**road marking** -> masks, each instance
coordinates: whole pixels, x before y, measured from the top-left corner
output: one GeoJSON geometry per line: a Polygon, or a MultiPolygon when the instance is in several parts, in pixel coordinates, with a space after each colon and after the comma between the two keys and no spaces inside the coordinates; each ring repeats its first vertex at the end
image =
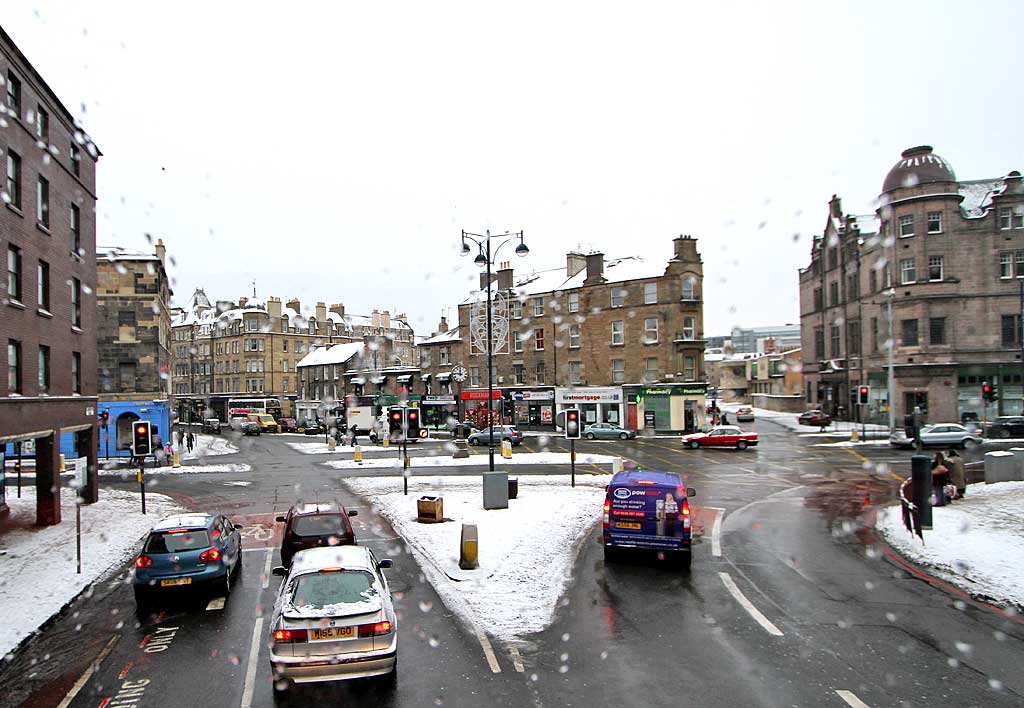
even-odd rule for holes
{"type": "MultiPolygon", "coordinates": [[[[475,632],[484,652],[492,673],[501,673],[501,668],[494,653],[492,646],[486,636],[480,628],[474,627],[475,632]]],[[[248,708],[248,706],[244,706],[241,708],[248,708]]]]}
{"type": "Polygon", "coordinates": [[[836,694],[846,702],[852,708],[870,708],[867,704],[860,700],[853,692],[845,690],[836,690],[836,694]]]}
{"type": "Polygon", "coordinates": [[[726,588],[738,603],[748,612],[748,614],[772,636],[783,636],[783,632],[780,630],[757,609],[742,593],[729,574],[725,572],[719,572],[719,575],[726,588]]]}
{"type": "Polygon", "coordinates": [[[60,703],[57,708],[67,708],[86,684],[100,664],[112,650],[115,644],[118,640],[118,636],[112,636],[93,662],[89,666],[60,703]]]}
{"type": "Polygon", "coordinates": [[[210,600],[206,607],[206,611],[221,610],[224,608],[226,601],[226,597],[218,597],[210,600]]]}
{"type": "Polygon", "coordinates": [[[509,650],[515,671],[520,673],[524,673],[524,667],[521,655],[517,647],[513,646],[509,650]]]}
{"type": "Polygon", "coordinates": [[[707,507],[705,508],[712,509],[716,512],[713,524],[711,537],[712,545],[712,553],[713,557],[721,557],[721,548],[720,539],[722,522],[725,510],[721,508],[707,507]]]}
{"type": "Polygon", "coordinates": [[[264,618],[258,617],[255,624],[251,642],[241,703],[241,708],[251,708],[255,677],[258,661],[260,646],[259,640],[261,635],[264,618]]]}
{"type": "Polygon", "coordinates": [[[265,590],[269,585],[271,576],[272,550],[271,548],[266,549],[267,556],[265,565],[263,571],[262,586],[265,590]]]}

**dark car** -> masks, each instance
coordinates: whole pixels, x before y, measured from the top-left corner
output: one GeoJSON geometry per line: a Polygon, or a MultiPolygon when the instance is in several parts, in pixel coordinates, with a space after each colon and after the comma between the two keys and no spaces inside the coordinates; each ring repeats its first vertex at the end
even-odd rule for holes
{"type": "Polygon", "coordinates": [[[832,422],[832,417],[820,410],[814,409],[805,412],[798,417],[798,423],[802,425],[815,426],[821,427],[830,425],[832,422]]]}
{"type": "Polygon", "coordinates": [[[246,421],[241,424],[241,430],[244,435],[254,435],[259,436],[261,433],[261,428],[260,424],[254,421],[246,421]]]}
{"type": "Polygon", "coordinates": [[[995,438],[1017,438],[1024,437],[1024,416],[999,416],[987,426],[985,433],[986,437],[995,438]]]}
{"type": "Polygon", "coordinates": [[[215,418],[209,418],[204,420],[201,429],[203,433],[208,433],[219,434],[221,431],[221,423],[219,419],[215,418]]]}
{"type": "MultiPolygon", "coordinates": [[[[506,425],[493,426],[493,439],[495,444],[499,444],[503,441],[508,440],[514,445],[518,446],[523,442],[524,436],[522,432],[517,430],[514,426],[506,425]]],[[[476,446],[489,444],[491,435],[490,428],[485,428],[468,436],[468,444],[476,446]]]]}
{"type": "Polygon", "coordinates": [[[344,506],[337,502],[323,502],[321,503],[298,503],[291,507],[286,516],[278,516],[276,520],[285,524],[281,550],[282,563],[286,567],[290,565],[293,555],[301,550],[315,547],[341,545],[354,545],[356,541],[354,533],[349,517],[356,516],[358,512],[354,510],[346,510],[344,506]]]}
{"type": "Polygon", "coordinates": [[[326,424],[314,419],[306,419],[298,423],[297,428],[297,432],[306,434],[307,435],[316,435],[325,433],[327,429],[326,424]]]}
{"type": "Polygon", "coordinates": [[[156,524],[148,534],[136,559],[132,581],[137,605],[142,610],[158,595],[178,592],[184,589],[204,588],[226,597],[230,592],[232,578],[237,576],[242,564],[240,527],[222,515],[191,513],[168,517],[156,524]]]}
{"type": "Polygon", "coordinates": [[[279,430],[282,432],[297,432],[297,423],[295,418],[287,417],[283,417],[278,420],[279,426],[279,430]]]}

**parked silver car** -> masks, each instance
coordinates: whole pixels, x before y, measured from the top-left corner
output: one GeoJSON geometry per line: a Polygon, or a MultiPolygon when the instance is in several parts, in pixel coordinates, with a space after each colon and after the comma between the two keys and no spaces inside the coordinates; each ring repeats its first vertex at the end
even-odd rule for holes
{"type": "MultiPolygon", "coordinates": [[[[939,423],[923,426],[920,435],[923,446],[943,446],[964,448],[981,443],[982,439],[978,433],[968,429],[962,425],[955,423],[939,423]]],[[[903,430],[897,430],[890,438],[890,444],[896,447],[913,447],[914,442],[913,438],[908,438],[903,430]]]]}
{"type": "Polygon", "coordinates": [[[333,681],[381,676],[392,682],[397,678],[397,620],[387,580],[382,571],[393,566],[389,559],[378,560],[368,548],[360,546],[335,546],[302,550],[294,555],[290,568],[275,567],[272,574],[284,577],[270,621],[270,650],[275,696],[285,693],[292,684],[333,681]]]}
{"type": "Polygon", "coordinates": [[[582,432],[582,436],[590,440],[597,439],[619,439],[623,440],[636,438],[636,431],[622,428],[620,426],[610,423],[595,423],[585,427],[582,432]]]}
{"type": "MultiPolygon", "coordinates": [[[[493,440],[495,445],[500,445],[502,441],[506,440],[510,441],[515,446],[520,445],[523,441],[524,437],[523,433],[513,426],[507,425],[493,426],[493,440]]],[[[473,433],[466,439],[470,445],[476,446],[489,444],[491,437],[491,433],[489,428],[485,428],[481,430],[473,433]]]]}

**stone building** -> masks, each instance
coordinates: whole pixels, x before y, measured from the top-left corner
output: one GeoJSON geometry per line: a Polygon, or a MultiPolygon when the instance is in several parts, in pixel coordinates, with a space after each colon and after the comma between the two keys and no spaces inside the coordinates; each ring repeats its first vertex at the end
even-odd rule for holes
{"type": "Polygon", "coordinates": [[[763,409],[783,412],[798,413],[804,410],[802,363],[802,351],[798,348],[782,352],[773,352],[758,354],[746,360],[745,365],[749,393],[746,402],[763,409]]]}
{"type": "Polygon", "coordinates": [[[436,332],[418,342],[416,348],[419,355],[420,378],[423,384],[423,393],[421,405],[423,409],[423,422],[429,427],[440,428],[445,427],[451,417],[461,419],[461,408],[458,397],[464,384],[452,379],[452,373],[455,366],[465,362],[465,348],[461,330],[458,326],[449,328],[446,318],[442,317],[436,332]]]}
{"type": "MultiPolygon", "coordinates": [[[[0,388],[0,448],[8,457],[34,454],[38,524],[49,525],[61,522],[59,463],[61,432],[73,437],[76,453],[88,459],[87,485],[80,495],[88,504],[97,500],[96,439],[97,393],[95,215],[96,193],[95,168],[101,152],[76,125],[76,120],[12,40],[0,28],[0,68],[3,120],[0,130],[0,150],[6,163],[5,179],[0,189],[0,246],[6,263],[0,300],[0,330],[3,341],[0,363],[6,373],[0,388]]],[[[0,465],[0,516],[6,512],[4,470],[0,465]]]]}
{"type": "MultiPolygon", "coordinates": [[[[664,267],[636,255],[606,260],[603,253],[567,253],[565,267],[515,277],[509,264],[501,264],[493,277],[495,334],[493,350],[494,385],[500,392],[502,418],[522,427],[554,428],[559,410],[578,406],[586,423],[601,421],[660,431],[694,430],[704,422],[706,384],[703,365],[702,262],[693,237],[674,238],[674,252],[664,267]]],[[[459,307],[459,330],[466,333],[465,360],[469,377],[461,396],[470,410],[487,406],[486,276],[481,275],[481,290],[459,307]]]]}
{"type": "Polygon", "coordinates": [[[964,420],[987,415],[1022,413],[1021,296],[1024,273],[1024,189],[1019,172],[984,180],[958,181],[951,165],[927,146],[907,149],[885,177],[876,213],[865,217],[843,214],[839,198],[831,199],[825,228],[812,244],[810,265],[799,273],[805,402],[851,419],[863,414],[879,422],[888,421],[888,349],[892,346],[894,382],[893,411],[897,424],[918,405],[932,422],[964,420]],[[985,380],[998,387],[1000,399],[995,407],[983,405],[980,388],[985,380]],[[864,411],[851,398],[862,383],[870,386],[870,403],[864,411]],[[891,301],[892,317],[886,311],[891,301]]]}

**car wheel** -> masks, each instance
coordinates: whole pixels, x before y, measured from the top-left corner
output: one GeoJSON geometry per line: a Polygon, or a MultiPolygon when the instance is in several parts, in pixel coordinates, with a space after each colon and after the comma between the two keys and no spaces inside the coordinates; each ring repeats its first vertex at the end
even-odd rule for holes
{"type": "Polygon", "coordinates": [[[627,440],[628,438],[629,437],[627,433],[621,433],[618,437],[622,440],[627,440]]]}
{"type": "Polygon", "coordinates": [[[742,450],[746,449],[748,445],[747,441],[743,440],[741,440],[737,442],[737,448],[738,450],[742,450]]]}
{"type": "Polygon", "coordinates": [[[1005,439],[1010,437],[1010,431],[1004,428],[1003,429],[999,429],[997,433],[997,437],[1005,439]]]}
{"type": "Polygon", "coordinates": [[[391,688],[397,685],[398,671],[398,660],[396,655],[394,666],[390,672],[381,676],[380,681],[382,685],[388,688],[391,688]]]}
{"type": "Polygon", "coordinates": [[[700,445],[699,441],[695,440],[693,440],[689,442],[689,447],[694,450],[699,449],[700,445]]]}
{"type": "Polygon", "coordinates": [[[620,556],[619,549],[606,545],[603,546],[603,551],[605,562],[614,562],[618,560],[620,556]]]}
{"type": "Polygon", "coordinates": [[[592,433],[587,433],[585,437],[589,440],[593,440],[595,439],[595,435],[592,433]]]}
{"type": "Polygon", "coordinates": [[[683,551],[677,553],[677,565],[682,570],[690,570],[692,563],[692,551],[683,551]]]}
{"type": "Polygon", "coordinates": [[[964,449],[972,448],[977,445],[977,441],[971,438],[965,438],[961,443],[961,448],[964,449]]]}
{"type": "Polygon", "coordinates": [[[291,687],[291,682],[285,679],[276,679],[272,682],[274,702],[287,698],[291,687]]]}
{"type": "Polygon", "coordinates": [[[227,598],[231,592],[231,580],[232,574],[230,571],[225,574],[223,580],[219,582],[215,585],[215,596],[227,598]]]}

